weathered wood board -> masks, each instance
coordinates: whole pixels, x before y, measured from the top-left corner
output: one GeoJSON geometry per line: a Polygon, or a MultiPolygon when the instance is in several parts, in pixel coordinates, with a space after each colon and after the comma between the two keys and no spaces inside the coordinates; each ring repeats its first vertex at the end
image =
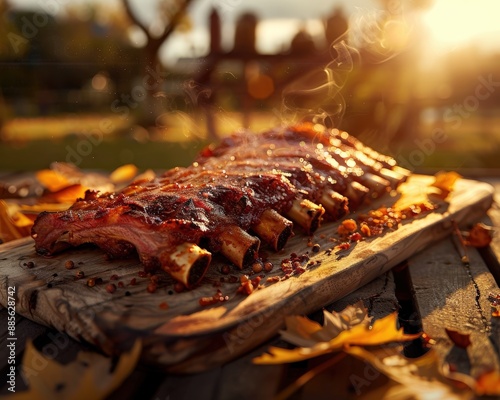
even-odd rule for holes
{"type": "MultiPolygon", "coordinates": [[[[294,252],[301,255],[308,250],[312,260],[321,260],[320,264],[307,268],[304,273],[273,284],[262,281],[264,287],[248,296],[236,293],[239,283],[229,283],[227,277],[219,272],[220,263],[214,262],[208,275],[201,286],[189,292],[175,293],[172,280],[162,275],[159,290],[150,294],[145,290],[150,279],[137,276],[142,267],[137,259],[121,260],[108,260],[101,250],[90,248],[78,248],[48,259],[35,254],[33,240],[29,238],[0,245],[0,303],[6,305],[8,287],[16,287],[16,311],[27,318],[67,333],[75,338],[93,343],[107,353],[115,353],[129,346],[136,338],[141,338],[144,346],[143,361],[175,372],[198,372],[226,362],[248,351],[272,337],[283,327],[284,317],[291,314],[307,314],[343,297],[387,271],[398,263],[448,235],[452,231],[453,223],[469,223],[477,221],[490,208],[493,198],[493,188],[485,183],[467,180],[459,180],[450,198],[435,211],[403,224],[396,230],[358,243],[347,252],[324,251],[334,246],[329,240],[339,223],[324,224],[315,234],[314,243],[321,243],[321,251],[313,255],[307,245],[309,238],[299,233],[289,241],[284,251],[268,255],[277,267],[266,276],[280,276],[279,262],[294,252]],[[219,288],[230,300],[206,307],[200,306],[198,300],[203,296],[213,296],[219,288]],[[105,288],[113,274],[126,286],[111,294],[105,288]],[[105,282],[90,288],[85,284],[88,277],[101,277],[105,282]],[[75,269],[69,271],[63,266],[68,259],[74,261],[75,269]],[[85,279],[76,279],[75,270],[83,270],[85,279]],[[137,279],[137,285],[128,284],[133,277],[137,279]],[[29,261],[34,262],[34,267],[28,268],[29,261]],[[226,278],[226,282],[220,283],[221,276],[226,278]]],[[[394,200],[388,196],[369,207],[390,206],[394,200]]],[[[423,187],[429,184],[430,177],[414,176],[423,187]]],[[[236,276],[250,271],[233,271],[236,276]]]]}

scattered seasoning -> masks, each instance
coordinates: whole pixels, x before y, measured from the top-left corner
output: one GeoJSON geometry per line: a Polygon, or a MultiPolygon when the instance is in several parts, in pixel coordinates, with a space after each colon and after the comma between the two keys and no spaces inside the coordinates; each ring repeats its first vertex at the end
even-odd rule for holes
{"type": "Polygon", "coordinates": [[[26,267],[29,269],[31,269],[35,267],[35,266],[34,262],[30,261],[26,263],[26,267]]]}
{"type": "Polygon", "coordinates": [[[257,261],[252,264],[252,270],[253,272],[258,274],[258,273],[262,272],[263,268],[263,266],[261,262],[257,261]]]}
{"type": "Polygon", "coordinates": [[[118,280],[119,276],[117,274],[113,274],[112,276],[111,274],[110,280],[118,280]]]}
{"type": "Polygon", "coordinates": [[[147,287],[147,291],[150,293],[152,293],[156,292],[157,288],[157,284],[152,282],[150,282],[147,287]]]}
{"type": "Polygon", "coordinates": [[[159,304],[159,308],[163,310],[167,310],[169,307],[168,303],[167,302],[163,302],[159,304]]]}
{"type": "Polygon", "coordinates": [[[234,275],[229,276],[229,280],[228,278],[229,283],[235,283],[239,281],[238,277],[234,275]]]}
{"type": "Polygon", "coordinates": [[[117,288],[115,284],[110,283],[106,285],[106,291],[109,293],[113,293],[115,292],[117,288]]]}
{"type": "Polygon", "coordinates": [[[492,310],[491,316],[494,317],[500,317],[500,294],[497,294],[489,293],[488,299],[490,302],[492,310]]]}
{"type": "Polygon", "coordinates": [[[158,283],[160,279],[159,275],[155,274],[156,275],[151,275],[150,280],[152,283],[156,284],[158,283]]]}
{"type": "Polygon", "coordinates": [[[185,289],[185,285],[180,282],[176,282],[173,288],[175,292],[180,293],[184,291],[185,289]]]}
{"type": "Polygon", "coordinates": [[[125,294],[125,296],[131,296],[131,293],[128,291],[126,291],[125,294]]]}
{"type": "Polygon", "coordinates": [[[77,279],[82,279],[85,275],[83,271],[82,270],[78,270],[75,275],[77,279]]]}
{"type": "Polygon", "coordinates": [[[119,281],[117,284],[119,288],[123,288],[125,286],[123,282],[124,281],[119,281]]]}
{"type": "Polygon", "coordinates": [[[147,273],[144,271],[139,271],[138,274],[139,277],[143,278],[147,277],[147,273]]]}
{"type": "Polygon", "coordinates": [[[318,253],[320,250],[320,246],[321,248],[320,244],[317,243],[312,246],[312,250],[314,253],[318,253]]]}
{"type": "Polygon", "coordinates": [[[273,268],[274,267],[272,263],[268,261],[264,263],[264,269],[266,272],[270,272],[273,268]]]}
{"type": "Polygon", "coordinates": [[[134,286],[138,283],[137,282],[136,278],[132,278],[129,283],[129,285],[134,286]]]}
{"type": "Polygon", "coordinates": [[[88,287],[94,287],[96,284],[96,279],[94,278],[89,278],[86,283],[88,287]]]}
{"type": "Polygon", "coordinates": [[[64,265],[66,269],[70,270],[74,268],[75,266],[74,262],[71,260],[67,260],[64,265]]]}
{"type": "Polygon", "coordinates": [[[346,242],[344,242],[340,243],[340,244],[336,246],[336,249],[341,250],[346,250],[350,249],[350,243],[346,242]]]}
{"type": "Polygon", "coordinates": [[[352,242],[357,242],[361,240],[362,240],[362,236],[359,232],[355,232],[349,236],[349,240],[352,242]]]}
{"type": "Polygon", "coordinates": [[[221,269],[221,273],[227,275],[231,272],[231,267],[227,264],[223,264],[225,265],[222,265],[221,269]]]}
{"type": "Polygon", "coordinates": [[[224,302],[229,300],[229,296],[223,294],[220,289],[217,289],[216,293],[211,297],[200,297],[199,302],[200,306],[207,306],[212,305],[218,303],[224,302]]]}

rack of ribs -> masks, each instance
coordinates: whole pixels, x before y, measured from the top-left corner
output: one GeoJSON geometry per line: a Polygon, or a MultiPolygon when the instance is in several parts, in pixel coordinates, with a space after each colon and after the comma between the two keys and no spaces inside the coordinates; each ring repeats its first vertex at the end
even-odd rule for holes
{"type": "Polygon", "coordinates": [[[88,191],[83,199],[79,199],[66,211],[40,213],[32,229],[36,251],[43,255],[52,255],[70,247],[92,242],[113,257],[125,257],[137,253],[146,271],[163,270],[189,288],[195,287],[203,277],[211,262],[212,254],[219,253],[240,269],[257,259],[262,242],[276,251],[282,250],[297,225],[309,236],[317,229],[322,220],[337,220],[352,211],[395,188],[408,177],[409,171],[397,166],[394,159],[376,152],[345,132],[309,124],[276,128],[259,134],[239,133],[223,139],[218,145],[206,147],[189,167],[174,168],[151,180],[135,181],[117,193],[102,193],[88,191]]]}

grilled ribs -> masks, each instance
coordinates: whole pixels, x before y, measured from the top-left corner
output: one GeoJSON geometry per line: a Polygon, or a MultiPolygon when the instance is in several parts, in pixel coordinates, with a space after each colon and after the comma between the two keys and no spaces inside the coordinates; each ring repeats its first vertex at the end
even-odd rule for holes
{"type": "Polygon", "coordinates": [[[211,261],[211,253],[220,253],[241,269],[257,257],[261,240],[276,250],[282,249],[293,232],[293,224],[299,225],[309,234],[315,231],[322,219],[336,220],[373,198],[382,195],[405,180],[409,172],[397,166],[394,160],[367,147],[347,133],[305,124],[275,129],[259,134],[241,133],[230,136],[217,145],[207,147],[190,167],[172,169],[152,180],[136,181],[117,193],[99,193],[89,190],[83,199],[79,199],[66,212],[40,213],[32,229],[36,252],[50,256],[69,247],[89,243],[95,244],[113,257],[122,257],[137,253],[146,270],[162,269],[190,289],[201,280],[211,261]]]}

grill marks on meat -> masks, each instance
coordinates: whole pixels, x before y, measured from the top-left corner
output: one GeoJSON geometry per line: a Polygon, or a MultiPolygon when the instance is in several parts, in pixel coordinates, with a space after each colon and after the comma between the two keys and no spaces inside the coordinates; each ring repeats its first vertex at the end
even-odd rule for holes
{"type": "Polygon", "coordinates": [[[118,193],[105,193],[87,192],[84,199],[79,199],[67,212],[41,213],[35,222],[32,232],[37,252],[50,256],[69,247],[92,242],[114,257],[128,256],[136,251],[146,270],[162,269],[189,287],[196,285],[202,278],[211,261],[211,253],[220,253],[241,269],[256,257],[262,240],[276,250],[283,248],[293,231],[293,223],[300,225],[309,235],[316,229],[322,218],[337,219],[374,197],[378,197],[404,180],[409,173],[397,167],[393,159],[375,152],[344,132],[329,130],[316,131],[311,124],[273,130],[259,134],[238,134],[225,139],[218,146],[206,148],[191,167],[175,168],[152,180],[134,182],[118,193]]]}

